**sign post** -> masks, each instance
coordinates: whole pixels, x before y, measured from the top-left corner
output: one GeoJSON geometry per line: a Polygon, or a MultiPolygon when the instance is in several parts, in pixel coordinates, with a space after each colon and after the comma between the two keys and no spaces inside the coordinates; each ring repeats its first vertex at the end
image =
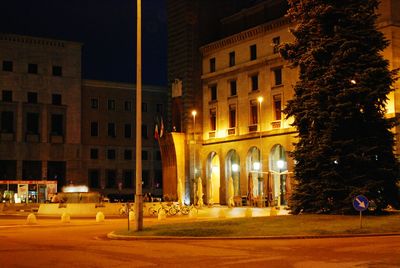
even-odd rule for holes
{"type": "Polygon", "coordinates": [[[365,211],[368,207],[369,203],[368,199],[365,196],[361,195],[357,195],[353,200],[353,206],[355,209],[355,210],[359,211],[360,215],[360,229],[362,229],[362,211],[365,211]]]}

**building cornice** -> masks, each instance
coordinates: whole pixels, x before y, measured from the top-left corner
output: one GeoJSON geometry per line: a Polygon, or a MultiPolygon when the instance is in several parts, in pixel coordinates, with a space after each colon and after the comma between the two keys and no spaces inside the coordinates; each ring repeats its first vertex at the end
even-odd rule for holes
{"type": "Polygon", "coordinates": [[[290,25],[290,19],[286,17],[283,17],[276,20],[271,21],[267,23],[263,24],[247,30],[220,40],[213,42],[204,46],[200,47],[200,51],[203,56],[211,53],[216,50],[228,47],[242,41],[256,38],[263,35],[268,32],[286,25],[290,25]]]}
{"type": "Polygon", "coordinates": [[[4,42],[15,43],[33,45],[45,47],[68,48],[66,47],[71,48],[75,47],[80,49],[82,47],[83,43],[68,41],[46,38],[27,36],[23,35],[11,34],[0,33],[0,42],[4,42]]]}
{"type": "MultiPolygon", "coordinates": [[[[83,87],[104,88],[110,88],[128,90],[135,90],[136,88],[136,84],[119,82],[107,81],[101,80],[97,80],[83,79],[82,81],[82,85],[83,87]]],[[[142,89],[147,92],[165,92],[166,94],[166,87],[151,85],[144,85],[143,84],[142,89]]]]}

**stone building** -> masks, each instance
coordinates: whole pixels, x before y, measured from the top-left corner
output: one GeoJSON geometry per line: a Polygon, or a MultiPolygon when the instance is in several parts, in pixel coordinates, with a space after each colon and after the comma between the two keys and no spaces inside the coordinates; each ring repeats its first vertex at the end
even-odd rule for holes
{"type": "MultiPolygon", "coordinates": [[[[285,205],[291,189],[293,162],[289,155],[296,140],[296,130],[290,126],[291,121],[285,119],[281,111],[293,95],[293,88],[298,78],[297,70],[289,68],[278,53],[277,46],[281,43],[294,40],[289,31],[290,23],[284,16],[285,1],[260,1],[254,5],[220,19],[219,29],[230,29],[220,32],[220,37],[204,44],[191,44],[199,49],[200,55],[198,59],[201,64],[200,88],[193,86],[192,90],[201,95],[201,103],[182,108],[186,116],[186,124],[195,128],[195,132],[188,127],[181,131],[186,132],[184,137],[179,133],[172,133],[172,138],[165,141],[165,147],[172,151],[186,150],[185,161],[179,156],[175,157],[177,163],[185,162],[187,169],[177,168],[178,177],[185,178],[186,188],[186,195],[190,195],[192,200],[196,199],[194,182],[201,176],[205,202],[227,204],[228,198],[229,178],[232,178],[236,205],[250,196],[259,205],[285,205]],[[247,28],[243,26],[246,17],[267,19],[266,21],[258,20],[258,24],[250,23],[247,28]],[[190,113],[193,109],[197,111],[190,119],[190,113]]],[[[391,68],[398,68],[400,59],[400,0],[384,0],[378,11],[381,15],[378,22],[378,27],[392,43],[384,52],[384,56],[391,62],[391,68]]],[[[389,117],[399,112],[398,97],[399,82],[395,84],[396,91],[389,96],[387,111],[389,117]]],[[[177,91],[183,94],[191,89],[183,84],[170,87],[172,92],[177,91]]],[[[168,183],[173,186],[169,190],[172,194],[179,182],[168,183]]]]}
{"type": "MultiPolygon", "coordinates": [[[[135,159],[135,85],[131,84],[90,80],[83,80],[81,76],[81,43],[9,34],[0,34],[0,89],[1,93],[0,108],[0,180],[38,180],[42,179],[57,180],[58,190],[63,186],[70,184],[81,184],[104,194],[126,195],[133,194],[135,159]]],[[[162,180],[161,159],[157,140],[153,139],[155,121],[160,122],[166,106],[166,93],[164,87],[143,85],[143,123],[142,127],[143,147],[142,157],[143,161],[143,191],[161,195],[162,180]]]]}

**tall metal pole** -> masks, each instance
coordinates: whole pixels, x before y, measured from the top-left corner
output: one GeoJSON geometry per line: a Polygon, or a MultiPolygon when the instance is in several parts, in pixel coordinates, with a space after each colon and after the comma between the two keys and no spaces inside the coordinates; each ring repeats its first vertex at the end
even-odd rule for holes
{"type": "Polygon", "coordinates": [[[193,176],[194,174],[193,183],[193,191],[194,189],[193,198],[195,204],[196,194],[195,190],[196,182],[196,151],[195,153],[196,147],[195,130],[195,119],[197,112],[198,111],[194,110],[192,111],[193,121],[193,176]]]}
{"type": "MultiPolygon", "coordinates": [[[[259,176],[262,176],[263,163],[262,152],[262,130],[261,123],[262,125],[261,114],[261,106],[263,99],[262,95],[261,97],[260,95],[257,100],[258,100],[259,104],[259,122],[260,146],[260,171],[259,176]]],[[[263,191],[264,187],[262,187],[261,192],[261,203],[262,208],[264,206],[263,203],[263,191]]],[[[260,187],[260,177],[258,180],[258,187],[260,187]]]]}
{"type": "Polygon", "coordinates": [[[137,45],[136,58],[137,62],[136,67],[136,183],[135,206],[135,231],[141,231],[143,228],[143,207],[142,184],[142,162],[141,158],[142,144],[141,134],[142,112],[142,74],[141,41],[141,0],[137,0],[137,45]]]}

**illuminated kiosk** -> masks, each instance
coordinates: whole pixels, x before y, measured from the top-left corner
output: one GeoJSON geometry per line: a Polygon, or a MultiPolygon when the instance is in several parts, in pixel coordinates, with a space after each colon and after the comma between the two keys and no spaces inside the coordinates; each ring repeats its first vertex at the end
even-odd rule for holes
{"type": "Polygon", "coordinates": [[[53,180],[0,180],[0,188],[1,198],[2,202],[19,203],[44,203],[50,199],[57,191],[57,181],[53,180]]]}

